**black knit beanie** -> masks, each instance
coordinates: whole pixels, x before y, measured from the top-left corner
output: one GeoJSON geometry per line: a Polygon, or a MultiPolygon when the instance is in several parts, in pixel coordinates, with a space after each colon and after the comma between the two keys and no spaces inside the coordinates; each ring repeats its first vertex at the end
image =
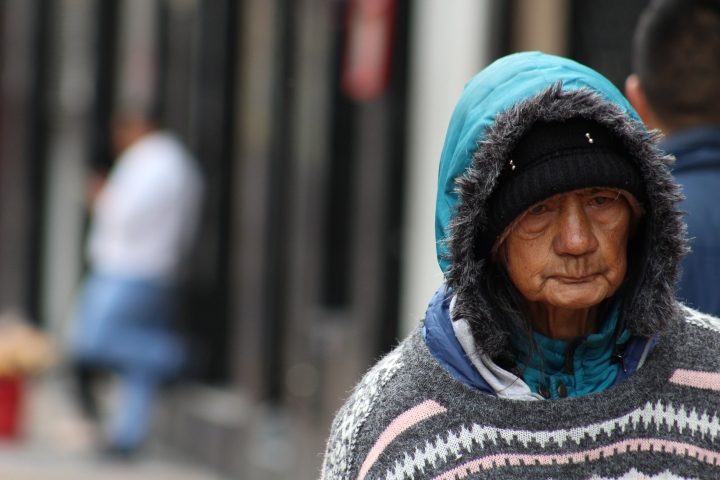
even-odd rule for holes
{"type": "Polygon", "coordinates": [[[476,259],[489,258],[492,247],[507,226],[524,211],[536,203],[560,193],[591,187],[619,188],[629,192],[642,204],[645,198],[645,190],[637,164],[628,154],[621,141],[605,127],[595,121],[575,118],[564,122],[537,122],[521,138],[508,158],[498,179],[496,187],[488,200],[488,226],[478,237],[476,245],[476,259]]]}

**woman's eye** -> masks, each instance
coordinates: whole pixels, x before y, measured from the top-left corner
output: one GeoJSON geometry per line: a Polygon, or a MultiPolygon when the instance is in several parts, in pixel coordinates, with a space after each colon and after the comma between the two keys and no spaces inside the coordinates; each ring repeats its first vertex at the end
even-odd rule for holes
{"type": "Polygon", "coordinates": [[[608,197],[604,197],[600,196],[602,197],[595,197],[593,200],[594,203],[599,206],[606,205],[609,200],[609,198],[608,197]]]}
{"type": "Polygon", "coordinates": [[[544,205],[536,205],[529,210],[529,213],[536,215],[543,214],[546,210],[546,206],[544,205]]]}

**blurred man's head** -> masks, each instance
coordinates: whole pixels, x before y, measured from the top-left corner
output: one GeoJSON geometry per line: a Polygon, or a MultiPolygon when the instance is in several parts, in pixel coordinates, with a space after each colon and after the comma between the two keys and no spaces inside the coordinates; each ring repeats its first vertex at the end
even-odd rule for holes
{"type": "Polygon", "coordinates": [[[720,124],[720,0],[653,0],[641,17],[636,29],[633,45],[633,73],[626,82],[626,95],[649,128],[659,128],[666,133],[702,124],[720,124]]]}
{"type": "Polygon", "coordinates": [[[131,110],[120,110],[113,116],[112,123],[112,143],[114,154],[117,156],[134,143],[149,133],[159,128],[158,123],[147,115],[131,110]]]}

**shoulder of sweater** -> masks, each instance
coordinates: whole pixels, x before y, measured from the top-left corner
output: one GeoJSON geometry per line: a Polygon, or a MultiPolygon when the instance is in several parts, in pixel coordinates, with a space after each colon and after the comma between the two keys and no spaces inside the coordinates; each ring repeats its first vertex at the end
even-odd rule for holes
{"type": "Polygon", "coordinates": [[[681,303],[681,310],[684,316],[684,321],[689,324],[703,329],[704,330],[720,335],[720,319],[711,315],[703,313],[697,310],[695,310],[681,303]]]}
{"type": "Polygon", "coordinates": [[[673,331],[668,333],[668,340],[675,344],[678,353],[676,357],[677,368],[709,372],[720,372],[720,357],[717,353],[720,349],[720,319],[685,306],[681,305],[680,309],[682,320],[673,331]]]}
{"type": "MultiPolygon", "coordinates": [[[[325,480],[336,479],[355,478],[358,474],[360,467],[357,463],[359,458],[363,458],[367,452],[367,444],[376,440],[378,425],[390,421],[403,411],[423,401],[416,388],[408,388],[407,382],[415,383],[420,372],[432,376],[444,371],[437,363],[428,350],[422,338],[422,326],[420,326],[393,350],[375,364],[354,387],[345,403],[336,415],[327,444],[323,468],[325,480]]],[[[437,382],[442,383],[441,378],[433,378],[433,383],[437,382]]],[[[452,377],[447,374],[447,379],[453,381],[452,377]]]]}

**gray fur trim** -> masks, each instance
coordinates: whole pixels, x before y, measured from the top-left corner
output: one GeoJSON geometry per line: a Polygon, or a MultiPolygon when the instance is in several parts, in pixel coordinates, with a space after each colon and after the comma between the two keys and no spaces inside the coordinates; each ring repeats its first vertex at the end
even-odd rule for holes
{"type": "Polygon", "coordinates": [[[475,237],[481,233],[487,221],[486,202],[496,185],[496,181],[515,144],[535,121],[560,121],[575,117],[591,119],[603,124],[622,139],[629,153],[636,158],[647,189],[648,197],[646,228],[652,240],[643,282],[626,317],[627,325],[635,335],[651,336],[667,329],[670,322],[679,317],[673,288],[680,271],[679,262],[689,250],[686,245],[684,224],[681,213],[674,204],[683,199],[668,169],[675,159],[660,152],[656,146],[660,136],[655,132],[649,132],[638,122],[626,114],[621,108],[591,89],[562,90],[562,84],[558,83],[498,114],[493,125],[487,129],[473,157],[472,165],[463,176],[456,179],[459,200],[457,211],[450,224],[447,242],[450,264],[446,273],[448,286],[453,288],[457,297],[453,319],[463,318],[469,321],[479,347],[493,358],[504,350],[509,331],[506,325],[499,324],[493,317],[487,301],[482,292],[483,260],[476,261],[474,253],[475,237]]]}

